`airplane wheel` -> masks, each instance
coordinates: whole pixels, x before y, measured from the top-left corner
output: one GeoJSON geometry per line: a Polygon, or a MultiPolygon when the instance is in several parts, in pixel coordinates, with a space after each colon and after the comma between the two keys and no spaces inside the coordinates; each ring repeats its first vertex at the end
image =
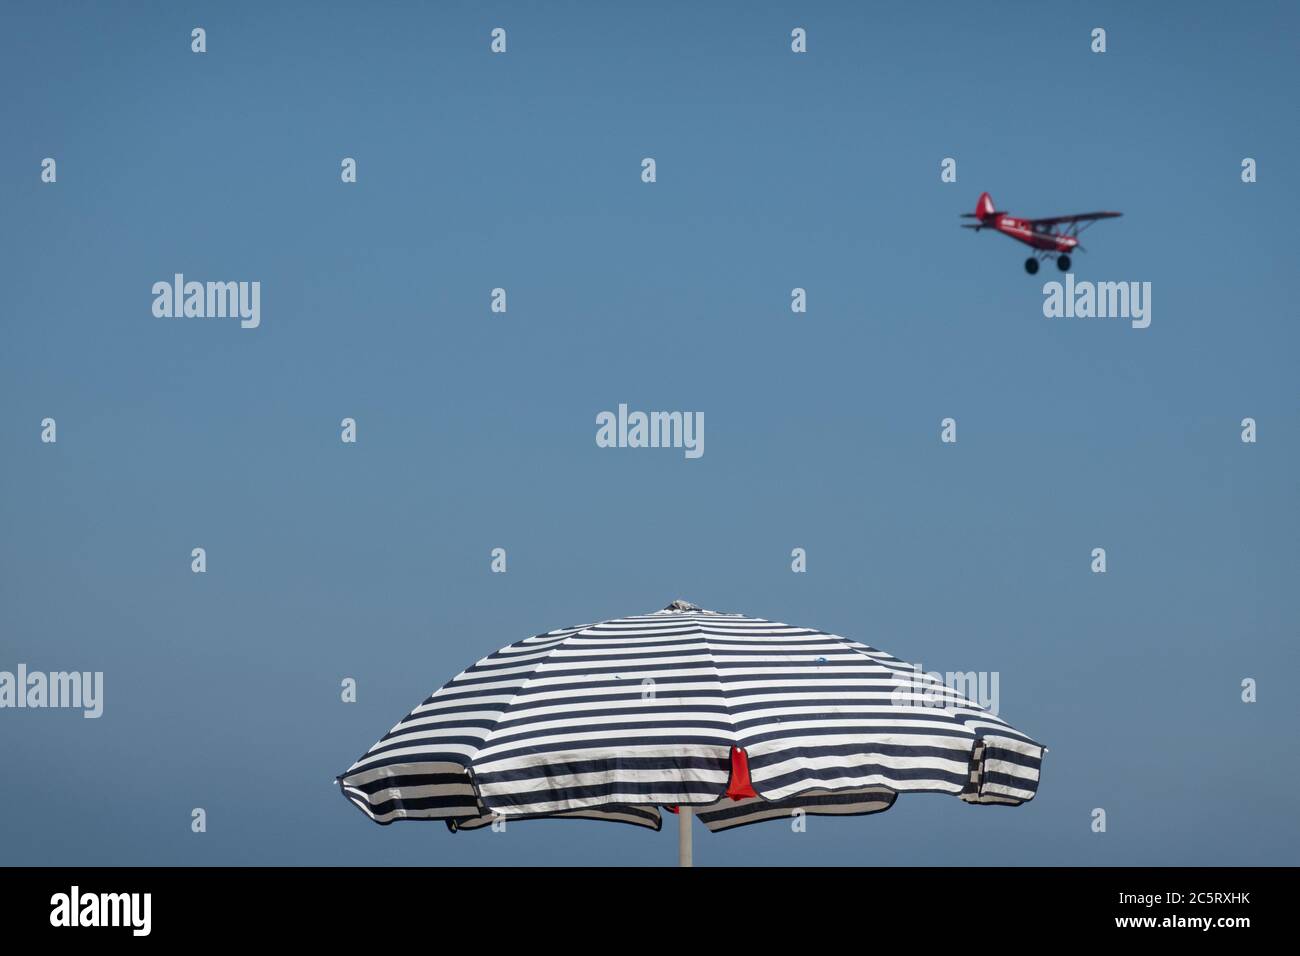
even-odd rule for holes
{"type": "Polygon", "coordinates": [[[1062,254],[1057,259],[1058,268],[1063,272],[1068,271],[1071,265],[1071,260],[1068,255],[1062,254]]]}
{"type": "Polygon", "coordinates": [[[1037,273],[1039,269],[1039,264],[1036,258],[1031,257],[1026,260],[1024,265],[1026,272],[1032,275],[1037,273]]]}

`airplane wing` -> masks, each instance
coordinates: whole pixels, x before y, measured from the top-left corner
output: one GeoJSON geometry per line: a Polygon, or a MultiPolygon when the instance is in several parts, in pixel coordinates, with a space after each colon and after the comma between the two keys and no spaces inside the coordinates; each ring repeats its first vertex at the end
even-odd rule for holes
{"type": "Polygon", "coordinates": [[[1123,213],[1110,211],[1099,211],[1086,213],[1038,219],[1028,220],[1033,225],[1052,225],[1100,220],[1101,219],[1119,217],[1123,213]]]}

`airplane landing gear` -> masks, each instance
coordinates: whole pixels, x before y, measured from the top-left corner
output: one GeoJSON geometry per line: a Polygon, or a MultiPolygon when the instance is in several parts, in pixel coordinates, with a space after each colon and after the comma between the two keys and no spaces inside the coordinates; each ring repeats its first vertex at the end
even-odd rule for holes
{"type": "Polygon", "coordinates": [[[1030,257],[1025,261],[1024,266],[1027,273],[1031,275],[1036,274],[1039,269],[1039,264],[1036,258],[1030,257]]]}
{"type": "Polygon", "coordinates": [[[1057,262],[1059,270],[1065,272],[1069,270],[1071,263],[1070,255],[1063,254],[1058,257],[1057,262]]]}

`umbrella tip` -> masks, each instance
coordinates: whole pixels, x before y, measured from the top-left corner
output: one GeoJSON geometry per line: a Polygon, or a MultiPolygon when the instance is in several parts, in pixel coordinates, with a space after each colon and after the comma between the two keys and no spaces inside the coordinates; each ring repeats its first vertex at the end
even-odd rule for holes
{"type": "Polygon", "coordinates": [[[684,600],[678,599],[673,601],[663,609],[666,611],[696,611],[701,610],[698,606],[684,600]]]}

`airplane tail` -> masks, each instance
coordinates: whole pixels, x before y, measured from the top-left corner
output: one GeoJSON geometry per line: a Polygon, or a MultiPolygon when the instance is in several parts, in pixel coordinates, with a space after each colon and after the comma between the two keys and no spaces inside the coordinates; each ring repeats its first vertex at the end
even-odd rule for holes
{"type": "Polygon", "coordinates": [[[995,212],[995,206],[989,192],[983,192],[980,196],[975,209],[974,217],[978,219],[983,219],[991,215],[995,212]]]}

